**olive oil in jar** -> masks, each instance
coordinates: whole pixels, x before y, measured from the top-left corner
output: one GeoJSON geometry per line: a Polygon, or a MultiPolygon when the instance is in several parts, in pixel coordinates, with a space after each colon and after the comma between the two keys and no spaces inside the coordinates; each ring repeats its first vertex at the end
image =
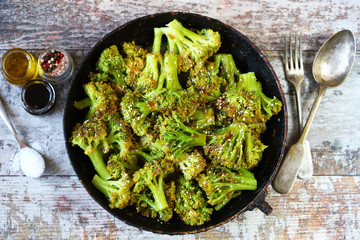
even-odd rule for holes
{"type": "Polygon", "coordinates": [[[36,78],[38,72],[37,67],[36,60],[34,56],[26,50],[18,48],[14,48],[6,52],[1,59],[1,71],[4,77],[9,83],[17,85],[24,85],[28,81],[32,79],[36,78]]]}

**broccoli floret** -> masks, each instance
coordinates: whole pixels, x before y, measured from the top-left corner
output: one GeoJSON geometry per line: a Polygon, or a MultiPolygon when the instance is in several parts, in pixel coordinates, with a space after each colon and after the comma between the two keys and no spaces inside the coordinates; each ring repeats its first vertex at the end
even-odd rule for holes
{"type": "Polygon", "coordinates": [[[282,102],[278,99],[276,97],[270,98],[265,95],[262,91],[262,89],[261,82],[257,81],[256,77],[254,72],[248,72],[250,73],[242,74],[240,76],[240,80],[238,83],[238,88],[243,87],[246,91],[250,92],[254,92],[256,94],[261,97],[262,101],[261,102],[262,108],[263,110],[266,114],[267,119],[269,119],[274,115],[278,114],[281,110],[282,106],[282,102]]]}
{"type": "Polygon", "coordinates": [[[216,211],[220,210],[223,207],[232,199],[240,195],[243,190],[257,190],[257,182],[253,174],[249,171],[245,169],[234,170],[226,167],[211,165],[207,167],[205,172],[201,174],[197,179],[200,186],[205,192],[207,196],[208,202],[213,206],[216,211]]]}
{"type": "Polygon", "coordinates": [[[111,78],[108,73],[100,72],[94,73],[96,72],[90,72],[89,77],[90,81],[96,81],[94,82],[100,81],[100,82],[104,81],[106,82],[111,79],[111,78]]]}
{"type": "Polygon", "coordinates": [[[120,178],[122,173],[125,172],[131,175],[136,171],[139,169],[137,158],[135,155],[130,155],[123,158],[118,154],[113,153],[110,156],[107,163],[107,169],[111,175],[111,179],[112,179],[116,180],[120,178]]]}
{"type": "Polygon", "coordinates": [[[90,121],[88,120],[81,124],[78,123],[74,128],[70,140],[73,146],[78,146],[83,149],[85,154],[88,155],[95,169],[100,176],[104,179],[110,179],[110,174],[107,170],[106,165],[103,158],[104,153],[109,146],[106,140],[107,132],[107,126],[106,122],[102,121],[92,120],[90,121]]]}
{"type": "Polygon", "coordinates": [[[202,155],[196,148],[195,150],[190,153],[183,153],[176,162],[178,163],[180,169],[184,176],[185,180],[190,180],[197,177],[205,168],[207,164],[206,165],[206,160],[202,155]]]}
{"type": "Polygon", "coordinates": [[[135,185],[133,191],[132,204],[136,207],[138,212],[145,216],[158,217],[160,220],[167,221],[172,217],[173,207],[172,201],[174,200],[175,187],[173,183],[167,184],[164,179],[170,173],[174,172],[174,167],[172,162],[165,158],[145,163],[144,167],[140,169],[134,173],[133,178],[135,185]]]}
{"type": "Polygon", "coordinates": [[[210,29],[203,29],[199,32],[195,32],[185,27],[176,19],[167,24],[167,27],[164,27],[157,31],[164,33],[168,40],[168,45],[170,49],[173,49],[175,54],[179,54],[180,62],[183,63],[181,69],[184,71],[186,71],[197,64],[202,64],[210,57],[220,49],[221,41],[220,34],[210,29]]]}
{"type": "Polygon", "coordinates": [[[130,156],[131,152],[135,150],[136,146],[134,142],[134,137],[130,127],[124,120],[118,117],[109,121],[108,126],[108,130],[107,141],[112,149],[116,151],[119,155],[122,158],[126,158],[129,154],[130,156]]]}
{"type": "Polygon", "coordinates": [[[148,118],[149,114],[155,111],[157,107],[155,103],[150,101],[145,101],[141,99],[141,94],[137,92],[127,91],[123,97],[120,103],[120,107],[121,113],[125,121],[129,123],[136,135],[140,136],[144,136],[147,132],[149,127],[151,126],[151,122],[148,118]]]}
{"type": "Polygon", "coordinates": [[[131,194],[131,189],[133,185],[133,182],[129,175],[125,173],[122,173],[121,178],[117,180],[105,180],[96,174],[95,175],[92,180],[92,184],[100,191],[105,195],[109,202],[110,202],[109,207],[113,209],[114,208],[122,209],[129,205],[130,204],[131,194]]]}
{"type": "Polygon", "coordinates": [[[215,116],[214,109],[212,108],[201,108],[203,109],[199,109],[189,118],[189,122],[188,126],[198,131],[205,129],[206,129],[211,126],[215,125],[215,116]]]}
{"type": "Polygon", "coordinates": [[[165,93],[162,101],[158,110],[166,116],[171,116],[173,112],[176,112],[179,119],[183,120],[187,119],[195,113],[197,109],[203,106],[205,102],[203,97],[192,87],[191,87],[181,91],[169,91],[165,93]]]}
{"type": "Polygon", "coordinates": [[[204,147],[205,153],[213,162],[215,164],[219,164],[230,168],[239,169],[243,168],[247,169],[251,169],[255,167],[261,159],[262,153],[266,147],[259,139],[252,135],[251,129],[247,127],[244,123],[237,123],[235,122],[230,125],[219,129],[211,135],[208,144],[204,147]]]}
{"type": "Polygon", "coordinates": [[[146,95],[145,93],[145,99],[146,99],[153,102],[161,103],[166,95],[168,91],[174,92],[179,91],[183,89],[179,81],[177,64],[178,58],[174,55],[169,53],[165,53],[164,56],[164,62],[163,67],[156,87],[153,91],[149,91],[146,95]]]}
{"type": "Polygon", "coordinates": [[[108,74],[112,76],[113,80],[113,82],[124,88],[126,87],[125,76],[126,78],[126,66],[125,62],[116,45],[113,45],[103,50],[96,64],[96,67],[99,72],[108,74]]]}
{"type": "Polygon", "coordinates": [[[239,81],[240,77],[240,73],[236,66],[235,62],[233,58],[232,54],[216,54],[214,55],[215,67],[213,67],[217,70],[217,74],[227,81],[228,86],[231,87],[233,86],[231,85],[239,81]]]}
{"type": "Polygon", "coordinates": [[[126,74],[124,79],[127,85],[133,88],[134,90],[137,86],[137,83],[138,79],[142,72],[146,64],[146,61],[147,51],[141,47],[135,44],[135,42],[124,42],[122,46],[123,46],[124,55],[125,71],[126,74]]]}
{"type": "Polygon", "coordinates": [[[170,143],[170,150],[177,159],[185,152],[192,149],[197,146],[202,147],[206,145],[206,135],[195,130],[189,127],[185,126],[175,114],[173,114],[173,119],[169,118],[164,120],[163,124],[160,128],[160,138],[166,142],[170,143]]]}
{"type": "Polygon", "coordinates": [[[218,76],[216,68],[213,62],[206,62],[206,64],[192,68],[190,69],[189,74],[187,85],[195,87],[198,91],[203,97],[205,99],[209,102],[213,101],[221,95],[222,88],[226,82],[223,78],[218,76]]]}
{"type": "Polygon", "coordinates": [[[146,64],[139,77],[136,82],[136,90],[140,92],[145,94],[151,91],[155,90],[155,89],[158,85],[159,78],[160,76],[163,63],[163,58],[161,54],[153,53],[148,53],[146,56],[146,64]]]}
{"type": "Polygon", "coordinates": [[[204,193],[195,180],[187,181],[182,177],[180,177],[177,182],[175,208],[176,213],[180,216],[181,220],[187,224],[192,226],[196,226],[201,225],[210,220],[210,216],[214,209],[210,208],[204,196],[204,193]]]}
{"type": "Polygon", "coordinates": [[[150,144],[146,147],[137,151],[136,154],[140,157],[146,162],[151,162],[154,160],[156,160],[162,158],[169,152],[169,148],[168,143],[165,142],[159,139],[158,138],[155,142],[150,144]]]}
{"type": "Polygon", "coordinates": [[[86,114],[85,119],[86,120],[90,119],[94,117],[100,120],[109,120],[113,118],[118,115],[118,107],[119,99],[115,90],[111,87],[110,83],[104,82],[97,82],[91,81],[83,85],[84,90],[88,97],[80,101],[74,101],[74,107],[80,110],[84,109],[89,107],[88,113],[86,114]]]}
{"type": "Polygon", "coordinates": [[[262,109],[262,101],[261,97],[253,92],[249,92],[243,89],[230,88],[219,98],[216,100],[215,105],[219,111],[222,111],[224,115],[238,122],[242,122],[250,124],[253,123],[264,123],[267,121],[267,117],[265,113],[262,109]]]}

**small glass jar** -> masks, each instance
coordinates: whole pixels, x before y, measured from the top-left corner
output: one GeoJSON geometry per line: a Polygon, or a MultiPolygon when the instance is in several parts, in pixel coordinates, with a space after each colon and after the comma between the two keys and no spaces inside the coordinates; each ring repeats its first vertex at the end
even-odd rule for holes
{"type": "Polygon", "coordinates": [[[36,59],[31,53],[24,49],[18,48],[13,49],[9,50],[2,56],[1,61],[1,70],[2,74],[7,81],[12,84],[17,85],[24,85],[28,81],[37,77],[37,66],[36,59]]]}
{"type": "Polygon", "coordinates": [[[55,104],[55,91],[52,85],[44,80],[39,79],[35,79],[28,82],[23,86],[21,94],[21,99],[23,108],[28,112],[35,115],[39,115],[47,113],[55,104]]]}
{"type": "Polygon", "coordinates": [[[64,82],[68,80],[73,76],[74,70],[74,62],[72,58],[69,53],[62,49],[58,47],[51,47],[41,53],[38,59],[38,63],[37,65],[39,70],[39,74],[42,78],[51,83],[55,84],[64,82]]]}

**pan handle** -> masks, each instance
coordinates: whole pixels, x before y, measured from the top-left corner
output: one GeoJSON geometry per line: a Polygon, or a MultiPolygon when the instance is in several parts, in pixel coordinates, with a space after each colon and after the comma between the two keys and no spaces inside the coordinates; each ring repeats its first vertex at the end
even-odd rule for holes
{"type": "Polygon", "coordinates": [[[273,210],[271,206],[265,201],[265,199],[267,195],[267,190],[265,190],[253,204],[248,210],[252,211],[253,210],[256,208],[257,208],[262,211],[265,215],[269,215],[271,214],[273,210]]]}

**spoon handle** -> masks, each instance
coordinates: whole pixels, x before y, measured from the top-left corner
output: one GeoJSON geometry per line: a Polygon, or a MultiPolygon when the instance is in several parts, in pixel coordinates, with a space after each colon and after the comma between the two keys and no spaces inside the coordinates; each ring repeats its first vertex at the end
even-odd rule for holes
{"type": "Polygon", "coordinates": [[[308,134],[312,123],[315,117],[317,110],[324,95],[326,91],[326,87],[320,84],[317,97],[315,100],[311,109],[305,125],[302,133],[299,139],[299,142],[304,142],[308,134]]]}
{"type": "Polygon", "coordinates": [[[8,128],[13,134],[15,137],[20,147],[21,148],[27,147],[26,146],[21,140],[13,126],[8,116],[1,100],[0,98],[0,116],[8,128]]]}
{"type": "Polygon", "coordinates": [[[304,154],[304,142],[309,131],[311,125],[313,121],[322,98],[326,91],[326,87],[320,85],[318,92],[318,95],[313,105],[303,131],[299,139],[295,144],[291,146],[284,160],[283,161],[272,185],[275,190],[280,193],[289,193],[294,185],[296,178],[299,172],[300,166],[301,166],[304,154]]]}

